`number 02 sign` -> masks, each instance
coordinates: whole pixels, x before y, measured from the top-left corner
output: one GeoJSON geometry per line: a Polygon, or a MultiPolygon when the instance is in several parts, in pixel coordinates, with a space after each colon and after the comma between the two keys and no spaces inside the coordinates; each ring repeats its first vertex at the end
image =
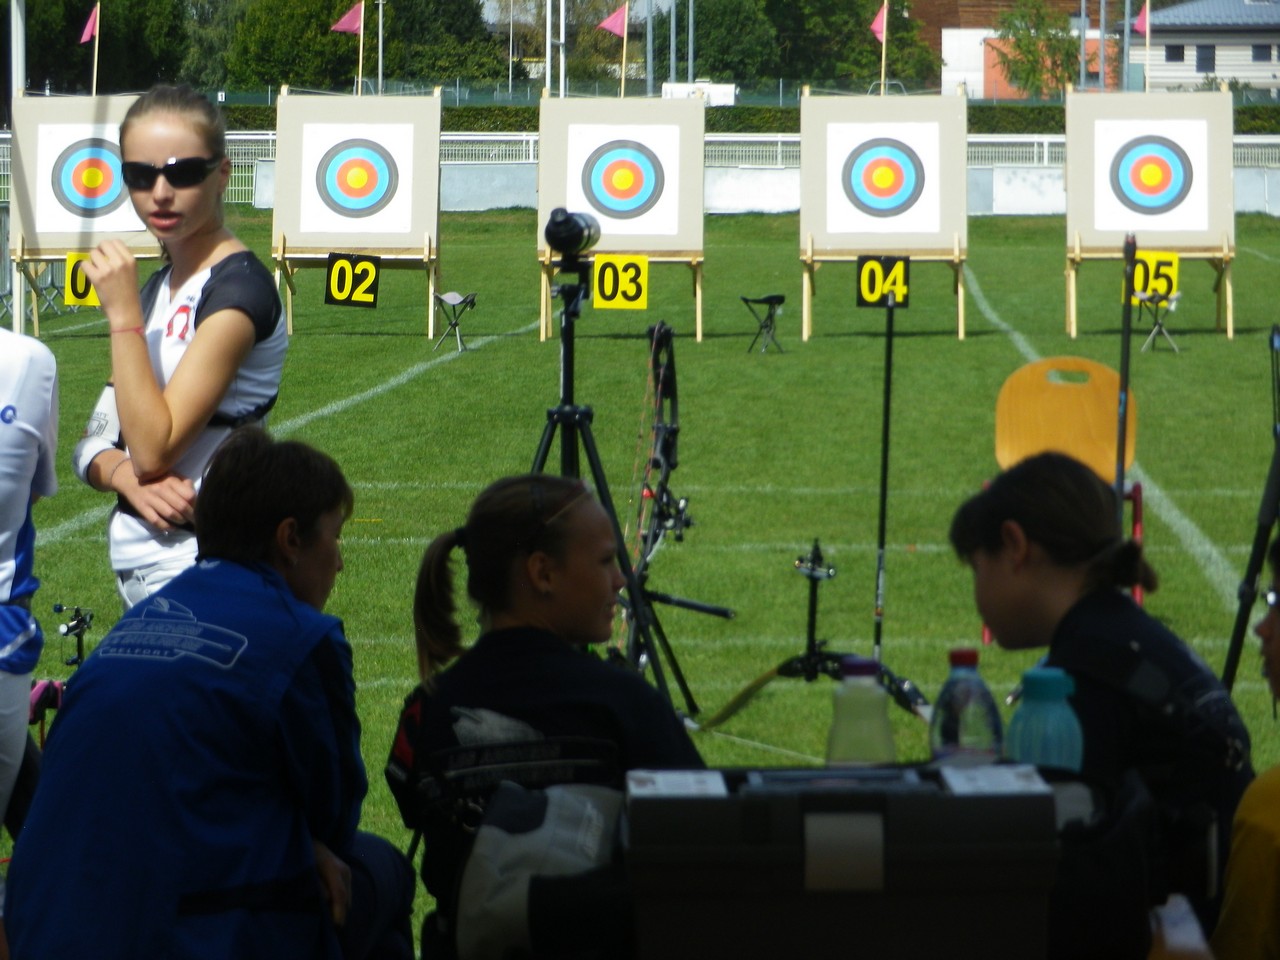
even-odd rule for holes
{"type": "Polygon", "coordinates": [[[325,304],[371,308],[376,308],[380,266],[380,257],[331,253],[327,260],[325,299],[325,304]]]}
{"type": "Polygon", "coordinates": [[[909,257],[864,256],[857,259],[857,282],[856,303],[857,307],[872,307],[889,306],[891,293],[893,306],[904,308],[908,307],[909,283],[909,257]]]}
{"type": "Polygon", "coordinates": [[[647,310],[648,274],[648,257],[643,255],[611,254],[597,254],[594,259],[594,306],[598,309],[620,309],[647,310]]]}

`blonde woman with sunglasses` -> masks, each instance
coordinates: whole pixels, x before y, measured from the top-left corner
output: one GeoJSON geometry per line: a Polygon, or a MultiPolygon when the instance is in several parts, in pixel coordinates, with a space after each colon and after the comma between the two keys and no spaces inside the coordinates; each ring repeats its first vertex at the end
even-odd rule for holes
{"type": "Polygon", "coordinates": [[[123,242],[111,238],[94,249],[84,271],[98,292],[110,329],[111,378],[73,455],[77,475],[94,488],[118,496],[109,524],[110,559],[126,611],[195,562],[196,544],[192,523],[200,478],[213,453],[236,425],[263,422],[278,393],[287,343],[280,301],[271,273],[224,224],[222,200],[231,172],[221,114],[205,97],[184,86],[156,86],[134,102],[121,125],[122,178],[138,216],[160,243],[166,262],[139,290],[137,261],[123,242]]]}

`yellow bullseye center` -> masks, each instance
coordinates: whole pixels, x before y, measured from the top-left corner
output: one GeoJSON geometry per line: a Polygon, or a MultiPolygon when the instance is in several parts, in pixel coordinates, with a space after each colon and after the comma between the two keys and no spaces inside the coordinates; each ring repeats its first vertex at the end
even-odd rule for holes
{"type": "Polygon", "coordinates": [[[347,178],[348,186],[354,190],[358,190],[364,187],[368,181],[368,173],[364,168],[356,167],[349,171],[347,178]]]}
{"type": "Polygon", "coordinates": [[[879,188],[884,188],[892,186],[894,182],[894,173],[889,167],[881,166],[873,171],[872,176],[872,181],[875,186],[879,188]]]}
{"type": "Polygon", "coordinates": [[[102,183],[104,178],[102,169],[91,167],[84,171],[82,179],[84,187],[92,190],[98,188],[102,183]]]}
{"type": "Polygon", "coordinates": [[[632,171],[627,169],[620,169],[614,173],[612,180],[615,189],[622,191],[628,190],[634,184],[634,175],[632,171]]]}
{"type": "Polygon", "coordinates": [[[1161,169],[1157,164],[1149,163],[1142,166],[1139,176],[1142,183],[1147,186],[1157,186],[1162,182],[1163,176],[1161,169]]]}

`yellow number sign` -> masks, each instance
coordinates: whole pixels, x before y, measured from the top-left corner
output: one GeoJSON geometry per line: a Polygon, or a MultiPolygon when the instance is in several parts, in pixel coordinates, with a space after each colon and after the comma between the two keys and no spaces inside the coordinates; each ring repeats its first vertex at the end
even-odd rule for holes
{"type": "Polygon", "coordinates": [[[72,252],[67,254],[65,263],[66,269],[66,281],[64,287],[64,304],[70,306],[101,306],[96,290],[85,275],[84,263],[89,260],[90,254],[86,252],[72,252]]]}
{"type": "Polygon", "coordinates": [[[869,307],[889,306],[892,294],[892,306],[904,308],[908,307],[909,283],[909,257],[864,256],[857,259],[857,277],[856,306],[869,307]]]}
{"type": "Polygon", "coordinates": [[[1174,252],[1146,251],[1139,250],[1135,255],[1133,286],[1135,296],[1131,301],[1131,305],[1138,305],[1142,300],[1136,295],[1145,294],[1145,300],[1161,302],[1169,300],[1178,292],[1178,279],[1179,255],[1174,252]]]}
{"type": "Polygon", "coordinates": [[[598,309],[617,309],[646,310],[648,289],[648,256],[633,254],[597,254],[594,259],[594,306],[598,309]]]}

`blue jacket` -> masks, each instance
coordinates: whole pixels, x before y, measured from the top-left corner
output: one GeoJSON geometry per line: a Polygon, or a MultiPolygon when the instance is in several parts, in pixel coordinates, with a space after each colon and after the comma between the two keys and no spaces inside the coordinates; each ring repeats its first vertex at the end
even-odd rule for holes
{"type": "Polygon", "coordinates": [[[296,600],[279,574],[266,568],[206,560],[122,618],[73,677],[52,727],[38,789],[10,865],[5,919],[14,958],[308,958],[337,957],[339,949],[314,871],[313,838],[342,856],[354,834],[367,782],[360,754],[350,650],[338,621],[296,600]]]}

